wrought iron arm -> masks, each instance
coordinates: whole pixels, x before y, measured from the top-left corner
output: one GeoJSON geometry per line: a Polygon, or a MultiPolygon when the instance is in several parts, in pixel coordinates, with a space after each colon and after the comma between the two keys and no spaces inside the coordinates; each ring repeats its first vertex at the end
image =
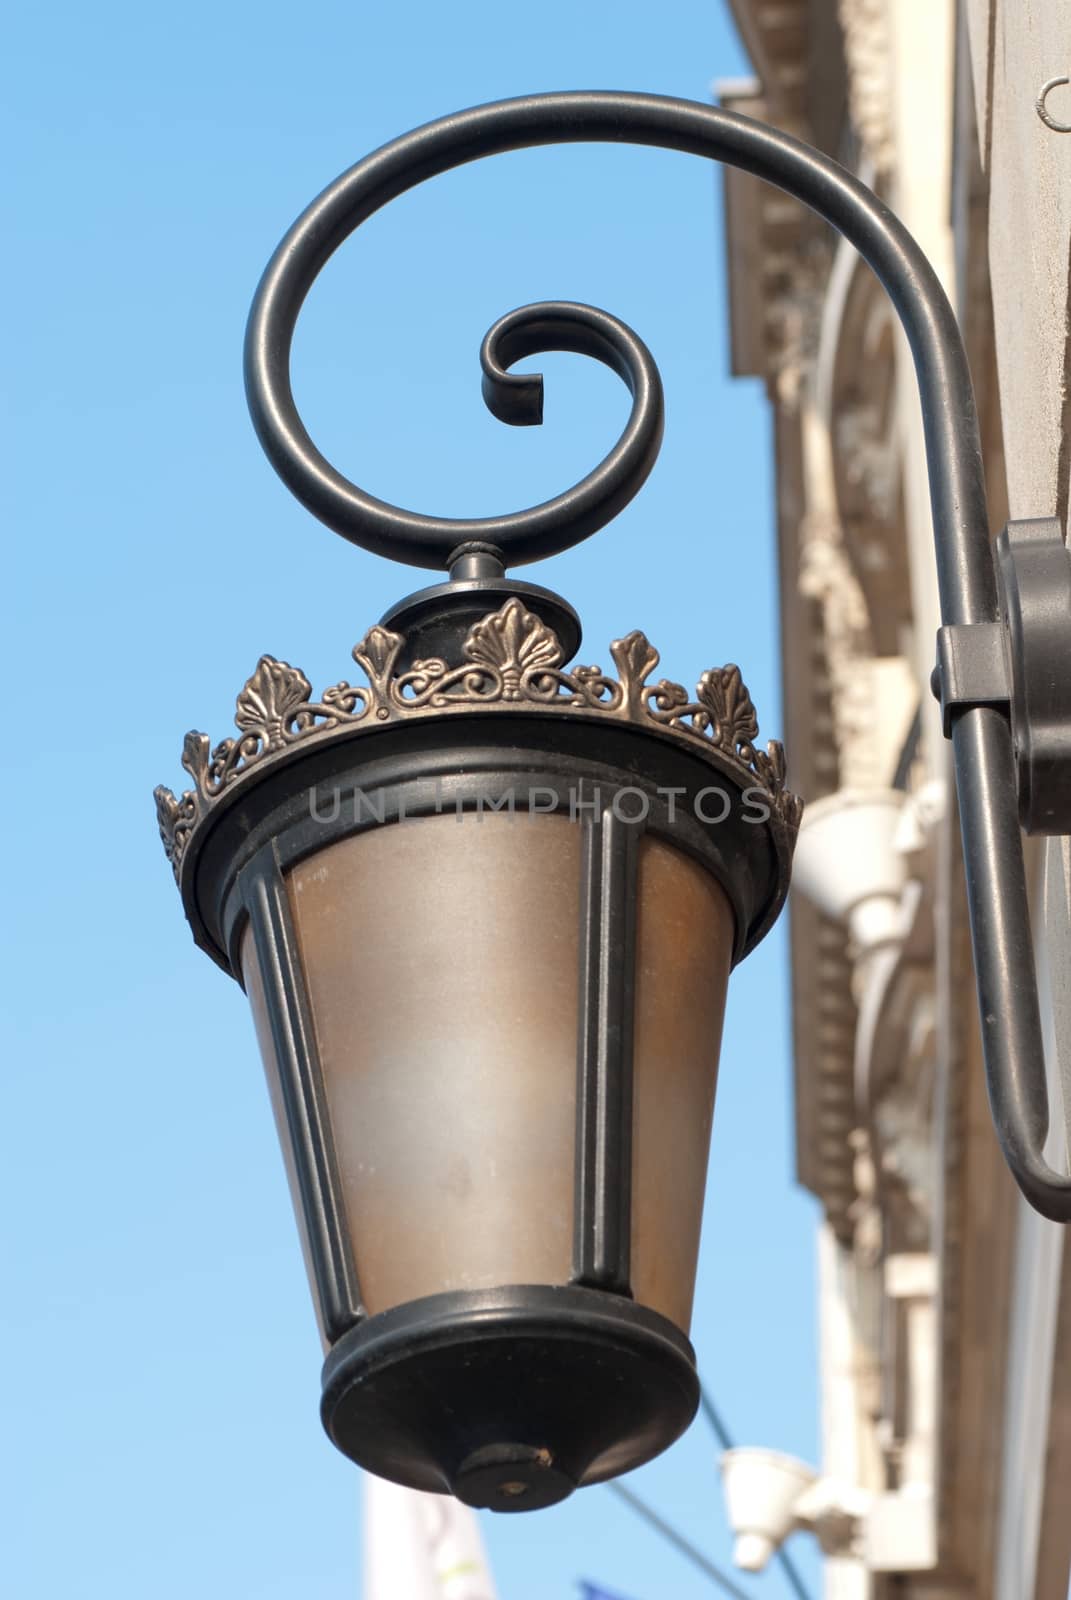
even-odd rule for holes
{"type": "MultiPolygon", "coordinates": [[[[922,402],[942,614],[946,627],[993,624],[999,619],[977,418],[967,361],[954,314],[930,264],[906,229],[872,192],[833,161],[785,133],[727,111],[676,99],[627,93],[582,92],[534,96],[473,108],[429,124],[379,149],[331,184],[294,224],[267,267],[252,308],[246,342],[246,391],[258,436],[278,473],[307,508],[343,536],[378,553],[422,566],[446,565],[466,544],[492,545],[514,565],[556,553],[597,530],[635,494],[653,464],[661,434],[661,393],[653,363],[638,338],[605,313],[578,306],[527,307],[496,325],[484,345],[485,392],[496,415],[511,421],[537,421],[537,378],[510,379],[503,368],[521,355],[562,347],[595,355],[617,369],[632,389],[635,403],[626,433],[600,467],[572,489],[536,508],[500,517],[465,521],[418,516],[376,500],[349,482],[320,455],[300,421],[289,383],[290,346],[300,307],[317,274],[349,234],[389,200],[439,173],[501,151],[584,141],[626,143],[673,149],[736,166],[774,184],[806,204],[852,243],[875,272],[895,306],[912,350],[922,402]]],[[[987,1079],[996,1129],[1011,1170],[1031,1204],[1054,1220],[1071,1220],[1071,1179],[1051,1168],[1042,1154],[1050,1120],[1017,800],[1015,757],[1009,717],[998,705],[965,703],[950,718],[987,1079]]]]}

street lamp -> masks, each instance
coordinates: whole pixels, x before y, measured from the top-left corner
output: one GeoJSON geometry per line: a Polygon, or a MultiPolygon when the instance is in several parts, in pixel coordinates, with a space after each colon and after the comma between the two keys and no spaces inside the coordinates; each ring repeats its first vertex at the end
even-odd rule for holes
{"type": "Polygon", "coordinates": [[[1016,755],[1027,827],[1065,828],[1062,692],[1053,686],[1054,606],[1071,593],[1067,558],[1050,525],[1021,525],[1000,547],[1005,612],[998,613],[971,385],[954,317],[931,269],[901,225],[862,184],[797,140],[732,113],[656,96],[584,93],[530,97],[461,112],[394,141],[343,175],[295,223],[265,271],[248,324],[245,377],[253,421],[272,464],[306,507],[352,543],[450,577],[398,603],[353,650],[365,681],[340,683],[316,698],[301,671],[266,656],[237,697],[237,739],[188,735],[182,760],[194,787],[156,793],[161,830],[196,940],[250,996],[325,1348],[323,1422],[338,1448],[373,1472],[499,1509],[533,1509],[648,1460],[687,1427],[699,1399],[689,1327],[722,1014],[729,971],[769,929],[785,896],[801,803],[787,788],[781,746],[759,747],[756,712],[735,665],[704,672],[695,693],[653,675],[659,656],[640,632],[611,644],[615,673],[573,664],[581,627],[565,600],[504,571],[577,544],[625,506],[651,471],[662,434],[662,387],[651,355],[633,332],[607,313],[563,302],[524,307],[495,323],[481,348],[484,398],[495,416],[518,425],[541,421],[542,378],[507,371],[520,358],[555,349],[588,353],[617,371],[634,396],[626,431],[605,460],[573,489],[523,513],[468,521],[417,516],[366,495],[322,458],[303,427],[289,387],[290,342],[304,297],[327,259],[365,217],[421,180],[497,150],[603,139],[673,147],[745,167],[809,203],[858,247],[888,287],[912,343],[923,397],[944,615],[938,683],[955,754],[991,1097],[1007,1157],[1030,1200],[1051,1215],[1071,1215],[1071,1185],[1042,1161],[1047,1112],[1016,800],[1016,755]]]}
{"type": "Polygon", "coordinates": [[[325,1347],[324,1421],[334,1442],[362,1465],[425,1490],[448,1488],[473,1504],[527,1510],[648,1459],[690,1422],[699,1396],[688,1332],[728,969],[761,938],[783,904],[799,803],[785,788],[781,748],[758,749],[755,711],[735,666],[704,672],[694,697],[676,683],[648,682],[659,657],[640,632],[612,643],[615,675],[566,662],[580,634],[571,609],[549,592],[487,576],[445,584],[402,603],[354,649],[367,682],[338,684],[314,702],[308,680],[288,664],[264,657],[237,699],[238,737],[211,749],[204,735],[188,736],[183,761],[196,782],[182,798],[157,793],[163,831],[197,941],[246,988],[262,1048],[325,1347]]]}

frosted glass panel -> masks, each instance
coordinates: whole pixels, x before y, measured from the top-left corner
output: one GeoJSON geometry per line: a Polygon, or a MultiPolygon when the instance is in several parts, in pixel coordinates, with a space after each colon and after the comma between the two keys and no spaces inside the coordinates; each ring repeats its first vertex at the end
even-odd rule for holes
{"type": "Polygon", "coordinates": [[[734,929],[733,913],[724,892],[706,870],[667,844],[648,836],[641,842],[639,855],[634,1076],[632,1238],[631,1261],[633,1298],[668,1317],[687,1334],[690,1324],[722,1025],[734,929]]]}
{"type": "Polygon", "coordinates": [[[502,814],[431,817],[377,827],[334,844],[292,870],[287,885],[303,958],[362,1296],[371,1313],[428,1294],[506,1284],[568,1282],[572,1258],[577,1016],[580,827],[561,815],[502,814]]]}

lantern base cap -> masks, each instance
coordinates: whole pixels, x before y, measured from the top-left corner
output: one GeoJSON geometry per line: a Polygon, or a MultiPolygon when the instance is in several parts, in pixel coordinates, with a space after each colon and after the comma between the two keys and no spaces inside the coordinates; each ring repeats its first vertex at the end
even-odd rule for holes
{"type": "Polygon", "coordinates": [[[339,1450],[367,1470],[417,1490],[452,1493],[467,1504],[503,1511],[536,1510],[562,1501],[578,1486],[614,1477],[651,1459],[679,1437],[698,1409],[698,1383],[691,1344],[670,1321],[620,1295],[574,1285],[508,1287],[433,1295],[369,1317],[340,1338],[325,1362],[322,1413],[325,1429],[339,1450]]]}
{"type": "Polygon", "coordinates": [[[462,1462],[450,1485],[452,1494],[474,1508],[513,1511],[540,1509],[563,1501],[578,1486],[573,1478],[556,1467],[550,1449],[519,1445],[493,1445],[476,1450],[462,1462]]]}

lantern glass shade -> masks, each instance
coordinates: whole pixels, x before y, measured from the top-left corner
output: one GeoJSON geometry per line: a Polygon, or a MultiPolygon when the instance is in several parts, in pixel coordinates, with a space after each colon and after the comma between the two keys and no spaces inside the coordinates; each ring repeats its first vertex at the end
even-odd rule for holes
{"type": "Polygon", "coordinates": [[[636,1301],[659,1312],[687,1333],[690,1327],[723,1017],[734,935],[734,918],[727,896],[710,873],[674,847],[652,836],[641,841],[638,863],[633,1081],[631,1288],[636,1301]]]}
{"type": "Polygon", "coordinates": [[[364,1307],[370,1315],[431,1294],[513,1283],[567,1283],[571,1272],[573,1239],[580,829],[563,815],[487,814],[425,818],[371,829],[342,840],[293,868],[287,886],[318,1048],[340,1182],[364,1307]]]}
{"type": "MultiPolygon", "coordinates": [[[[355,833],[300,861],[285,880],[316,1042],[347,1228],[366,1313],[372,1315],[433,1294],[514,1284],[568,1284],[574,1276],[582,828],[563,814],[430,816],[355,833]]],[[[714,876],[674,846],[649,835],[638,843],[633,998],[630,1275],[632,1297],[687,1332],[690,1324],[723,1014],[735,927],[730,903],[714,876]]],[[[243,973],[266,1069],[307,1268],[311,1260],[252,928],[243,943],[243,973]]]]}

